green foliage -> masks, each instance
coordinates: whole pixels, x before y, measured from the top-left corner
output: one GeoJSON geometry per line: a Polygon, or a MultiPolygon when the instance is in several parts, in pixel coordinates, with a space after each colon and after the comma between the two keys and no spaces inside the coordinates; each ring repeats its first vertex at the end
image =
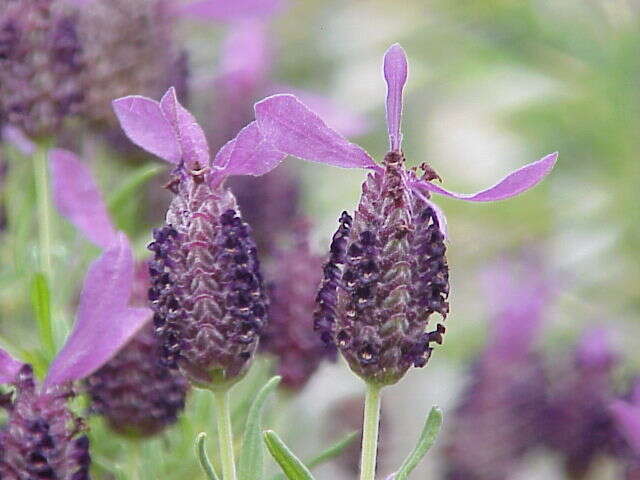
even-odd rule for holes
{"type": "Polygon", "coordinates": [[[395,475],[394,480],[406,480],[410,474],[420,462],[435,442],[442,426],[443,416],[441,409],[437,407],[433,407],[430,412],[426,420],[417,444],[409,455],[405,460],[395,475]]]}
{"type": "Polygon", "coordinates": [[[198,459],[202,468],[206,475],[209,480],[219,480],[212,465],[206,452],[205,442],[207,437],[206,433],[202,432],[197,435],[195,446],[195,452],[198,459]]]}
{"type": "Polygon", "coordinates": [[[274,431],[269,430],[264,432],[264,441],[268,449],[272,456],[282,469],[288,480],[313,480],[314,478],[309,470],[300,459],[299,460],[274,431]]]}

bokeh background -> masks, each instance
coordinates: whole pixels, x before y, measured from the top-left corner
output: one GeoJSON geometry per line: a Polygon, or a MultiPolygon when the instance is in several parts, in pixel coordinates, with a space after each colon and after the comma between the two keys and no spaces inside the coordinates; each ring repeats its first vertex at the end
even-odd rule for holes
{"type": "MultiPolygon", "coordinates": [[[[624,395],[640,367],[640,289],[640,157],[640,5],[633,0],[514,0],[290,1],[271,16],[249,19],[267,32],[265,87],[245,93],[225,110],[217,79],[223,66],[224,44],[239,26],[233,21],[212,21],[185,16],[175,17],[177,40],[189,54],[188,106],[207,129],[213,150],[251,119],[251,103],[285,85],[327,96],[339,110],[364,120],[351,138],[380,160],[387,150],[381,59],[389,44],[401,42],[410,60],[410,76],[405,92],[403,151],[413,166],[427,161],[453,190],[471,192],[489,186],[511,170],[559,150],[558,166],[542,184],[518,198],[488,205],[436,199],[448,216],[450,235],[448,255],[451,272],[451,308],[445,339],[424,369],[414,369],[399,384],[384,390],[380,478],[393,471],[412,447],[431,405],[440,405],[445,413],[444,432],[413,478],[502,478],[498,476],[447,476],[449,450],[466,429],[474,431],[469,444],[478,463],[517,458],[505,478],[522,480],[578,478],[606,480],[623,478],[624,461],[606,449],[594,455],[587,471],[568,477],[563,449],[544,444],[555,428],[567,432],[572,415],[553,417],[553,429],[538,419],[540,430],[521,429],[521,435],[531,437],[525,453],[511,454],[511,441],[498,431],[500,421],[518,425],[518,413],[500,414],[506,400],[488,401],[488,421],[475,422],[455,412],[469,395],[469,385],[484,378],[478,366],[502,327],[518,329],[531,322],[531,351],[543,372],[542,395],[518,410],[524,417],[583,374],[573,363],[581,336],[601,331],[613,360],[604,383],[584,381],[606,396],[624,395]],[[538,313],[496,322],[496,306],[520,283],[528,295],[542,300],[538,313]],[[518,269],[510,270],[507,287],[491,275],[497,265],[508,269],[515,264],[536,272],[542,280],[532,286],[518,269]]],[[[0,341],[3,347],[38,365],[38,340],[34,327],[31,285],[36,256],[33,169],[5,142],[1,198],[5,216],[0,237],[0,341]]],[[[141,152],[123,153],[98,134],[83,131],[61,142],[76,147],[95,173],[119,227],[130,234],[142,259],[153,227],[160,224],[168,199],[156,193],[169,176],[158,160],[141,152]],[[146,178],[128,189],[132,179],[146,178]]],[[[191,448],[197,432],[215,428],[209,397],[193,391],[184,416],[167,433],[144,442],[114,437],[97,417],[90,418],[96,478],[202,478],[191,448]]],[[[349,429],[358,428],[363,385],[340,360],[324,363],[299,394],[280,393],[266,420],[305,459],[349,429]]],[[[364,172],[340,170],[288,159],[284,167],[300,179],[301,207],[311,222],[311,249],[324,255],[341,211],[355,209],[364,172]]],[[[61,314],[71,320],[83,271],[98,252],[58,215],[54,219],[54,294],[61,314]]],[[[234,392],[238,430],[250,395],[267,376],[274,360],[262,359],[234,392]]],[[[356,478],[349,452],[318,470],[318,478],[356,478]]],[[[576,434],[579,439],[602,438],[588,427],[576,434]]],[[[596,399],[593,416],[606,411],[606,400],[596,399]]],[[[575,410],[570,395],[562,400],[570,411],[575,410]]]]}

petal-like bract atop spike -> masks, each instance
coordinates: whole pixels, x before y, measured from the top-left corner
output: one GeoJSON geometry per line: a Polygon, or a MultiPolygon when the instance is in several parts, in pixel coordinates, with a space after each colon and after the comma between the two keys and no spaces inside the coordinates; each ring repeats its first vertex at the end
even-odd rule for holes
{"type": "Polygon", "coordinates": [[[462,200],[476,202],[488,202],[502,200],[515,196],[537,185],[554,167],[556,163],[558,154],[557,152],[548,155],[537,161],[524,166],[508,175],[496,184],[488,189],[472,194],[464,194],[448,191],[428,181],[422,181],[415,184],[419,187],[434,193],[462,200]]]}
{"type": "Polygon", "coordinates": [[[264,17],[271,16],[282,8],[285,3],[283,0],[236,0],[232,1],[224,0],[196,0],[188,3],[180,9],[180,13],[185,16],[193,17],[201,20],[230,21],[244,18],[255,17],[264,17]]]}
{"type": "Polygon", "coordinates": [[[222,168],[222,172],[225,176],[234,175],[250,175],[257,176],[265,174],[275,168],[287,155],[277,150],[261,136],[260,132],[255,121],[244,127],[235,139],[227,143],[220,151],[215,160],[214,164],[222,168]]]}
{"type": "Polygon", "coordinates": [[[632,404],[619,400],[612,402],[610,410],[619,429],[633,450],[636,455],[640,455],[640,404],[632,404]]]}
{"type": "Polygon", "coordinates": [[[113,357],[151,317],[151,311],[146,308],[131,308],[127,306],[131,293],[134,272],[133,255],[125,234],[119,233],[116,240],[90,267],[84,282],[74,327],[65,345],[52,363],[45,382],[46,386],[58,385],[88,376],[113,357]]]}
{"type": "Polygon", "coordinates": [[[207,140],[202,129],[191,113],[186,110],[179,102],[177,98],[175,89],[171,87],[162,98],[160,102],[160,107],[164,116],[174,130],[182,152],[182,159],[189,169],[199,169],[209,165],[209,152],[207,140]]]}
{"type": "Polygon", "coordinates": [[[139,95],[133,95],[117,99],[112,102],[113,108],[123,130],[130,140],[135,144],[147,151],[171,163],[176,164],[180,162],[182,155],[181,147],[176,134],[171,124],[165,117],[161,108],[159,102],[139,95]]]}
{"type": "Polygon", "coordinates": [[[376,168],[376,164],[368,154],[360,147],[350,142],[334,130],[328,127],[322,119],[293,95],[280,94],[269,97],[259,102],[255,106],[256,120],[263,138],[277,149],[284,153],[298,157],[302,159],[345,168],[376,168]]]}
{"type": "Polygon", "coordinates": [[[54,203],[61,214],[66,218],[92,242],[101,248],[105,248],[116,240],[117,233],[109,217],[106,206],[98,189],[88,169],[73,152],[61,149],[53,149],[49,153],[54,203]]]}
{"type": "Polygon", "coordinates": [[[0,384],[12,383],[16,377],[16,376],[24,364],[21,362],[13,358],[9,353],[4,350],[0,348],[0,384]]]}
{"type": "Polygon", "coordinates": [[[408,76],[408,67],[406,55],[404,50],[400,45],[396,43],[389,48],[385,54],[384,58],[383,67],[384,77],[387,84],[386,113],[390,144],[391,151],[400,151],[402,140],[401,126],[402,104],[402,92],[408,76]]]}

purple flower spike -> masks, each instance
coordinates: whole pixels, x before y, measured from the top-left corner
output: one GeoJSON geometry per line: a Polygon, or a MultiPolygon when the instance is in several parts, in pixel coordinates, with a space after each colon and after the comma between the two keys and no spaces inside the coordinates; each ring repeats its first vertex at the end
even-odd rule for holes
{"type": "Polygon", "coordinates": [[[73,223],[92,243],[104,249],[117,240],[117,233],[109,217],[106,207],[99,191],[88,169],[77,157],[74,153],[61,149],[52,149],[49,154],[54,202],[60,213],[73,223]]]}
{"type": "Polygon", "coordinates": [[[74,327],[64,347],[53,361],[45,382],[45,388],[83,378],[91,374],[116,354],[151,317],[151,311],[146,308],[131,308],[127,306],[131,295],[133,276],[133,257],[130,245],[125,235],[119,232],[115,242],[91,265],[84,282],[74,327]]]}
{"type": "Polygon", "coordinates": [[[385,54],[383,70],[387,86],[386,111],[387,121],[391,151],[399,152],[401,148],[402,138],[401,127],[402,103],[402,92],[408,76],[408,68],[406,55],[404,50],[400,45],[396,43],[389,48],[385,54]]]}
{"type": "Polygon", "coordinates": [[[9,353],[2,349],[0,349],[0,384],[14,383],[13,382],[16,376],[24,364],[21,362],[13,358],[9,353]]]}
{"type": "Polygon", "coordinates": [[[237,0],[233,1],[223,0],[196,0],[188,3],[179,10],[182,15],[204,20],[222,21],[225,22],[245,18],[270,16],[281,10],[285,3],[283,0],[237,0]]]}
{"type": "Polygon", "coordinates": [[[321,118],[302,103],[293,95],[282,94],[268,97],[255,105],[256,121],[263,137],[276,148],[287,154],[311,161],[327,164],[344,168],[376,168],[376,164],[366,151],[356,145],[351,143],[338,133],[327,126],[321,118]]]}

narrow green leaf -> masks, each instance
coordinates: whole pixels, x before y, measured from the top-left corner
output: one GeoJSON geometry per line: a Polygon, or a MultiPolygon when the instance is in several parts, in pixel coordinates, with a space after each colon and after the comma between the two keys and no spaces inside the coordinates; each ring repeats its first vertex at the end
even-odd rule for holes
{"type": "Polygon", "coordinates": [[[212,465],[208,457],[205,446],[206,437],[207,437],[206,433],[202,432],[197,435],[195,445],[195,449],[196,455],[202,468],[206,475],[209,480],[219,480],[212,465]]]}
{"type": "Polygon", "coordinates": [[[261,389],[256,396],[248,412],[246,424],[244,432],[242,448],[239,459],[238,468],[238,480],[254,480],[262,477],[263,467],[263,448],[261,436],[261,422],[263,406],[270,393],[275,389],[280,382],[281,377],[275,375],[261,389]]]}
{"type": "MultiPolygon", "coordinates": [[[[312,469],[338,456],[359,437],[361,431],[355,431],[350,433],[338,441],[333,444],[313,458],[305,462],[309,469],[312,469]]],[[[286,477],[282,474],[278,474],[271,477],[271,480],[284,480],[286,477]]]]}
{"type": "Polygon", "coordinates": [[[264,440],[268,449],[272,456],[280,466],[286,476],[290,480],[313,480],[314,478],[309,470],[293,453],[284,443],[274,431],[269,430],[264,432],[264,440]]]}
{"type": "Polygon", "coordinates": [[[41,273],[36,273],[31,283],[30,293],[32,305],[34,312],[42,346],[48,361],[52,359],[55,351],[55,347],[53,335],[51,311],[51,295],[46,277],[41,273]]]}
{"type": "Polygon", "coordinates": [[[440,408],[434,406],[429,413],[417,444],[409,455],[405,460],[395,475],[394,480],[406,480],[410,474],[420,462],[434,443],[441,428],[443,420],[443,414],[440,408]]]}

